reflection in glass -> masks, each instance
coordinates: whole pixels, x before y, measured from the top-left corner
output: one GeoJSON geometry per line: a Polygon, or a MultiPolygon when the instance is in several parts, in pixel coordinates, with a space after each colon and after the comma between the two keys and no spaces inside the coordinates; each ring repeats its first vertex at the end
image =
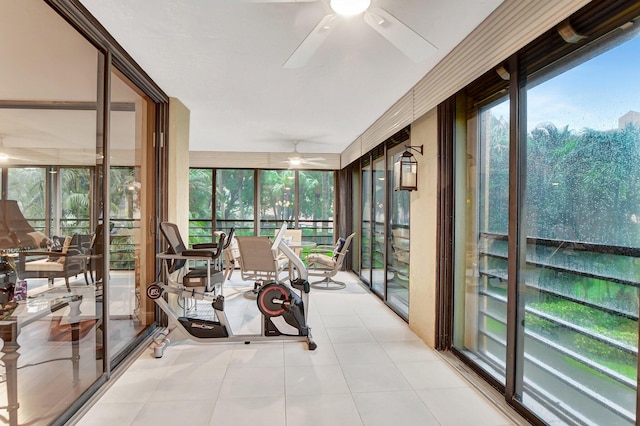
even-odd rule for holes
{"type": "Polygon", "coordinates": [[[7,199],[18,201],[24,216],[34,228],[46,233],[49,231],[47,225],[47,218],[49,214],[46,203],[46,191],[49,184],[47,178],[47,171],[45,167],[11,167],[7,169],[7,199]]]}
{"type": "Polygon", "coordinates": [[[58,170],[49,170],[52,176],[60,175],[59,185],[61,192],[60,221],[60,232],[64,235],[68,235],[75,232],[89,234],[93,231],[91,225],[91,203],[90,199],[92,174],[90,168],[77,168],[65,167],[58,170]]]}
{"type": "Polygon", "coordinates": [[[146,189],[152,186],[143,170],[149,155],[149,139],[150,101],[139,93],[135,87],[117,70],[111,69],[111,89],[110,134],[111,138],[109,178],[109,230],[103,230],[109,234],[109,270],[108,277],[109,299],[109,340],[111,361],[121,359],[126,350],[153,320],[153,303],[145,297],[147,279],[153,279],[145,267],[149,251],[144,236],[148,221],[143,222],[142,218],[151,216],[153,193],[146,189]]]}
{"type": "Polygon", "coordinates": [[[3,200],[0,215],[0,281],[6,291],[13,284],[13,292],[0,292],[0,333],[2,340],[0,351],[0,416],[6,424],[53,424],[104,372],[102,297],[101,289],[89,275],[93,227],[88,220],[95,219],[96,201],[88,183],[96,169],[98,129],[97,118],[102,111],[96,109],[99,54],[93,46],[62,19],[44,2],[38,1],[0,2],[0,39],[15,41],[1,44],[0,101],[21,100],[19,107],[0,104],[0,148],[6,157],[2,165],[1,190],[3,200]]]}

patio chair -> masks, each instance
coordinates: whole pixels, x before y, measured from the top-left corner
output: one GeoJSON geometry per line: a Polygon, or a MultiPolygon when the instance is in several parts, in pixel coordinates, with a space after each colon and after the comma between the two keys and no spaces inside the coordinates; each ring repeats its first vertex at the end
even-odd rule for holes
{"type": "MultiPolygon", "coordinates": [[[[235,230],[232,228],[227,239],[223,252],[224,262],[224,279],[225,281],[230,279],[235,269],[239,264],[240,252],[238,246],[237,240],[234,234],[235,230]]],[[[218,239],[223,232],[221,231],[216,231],[214,234],[218,239]]]]}
{"type": "Polygon", "coordinates": [[[333,280],[333,278],[341,269],[344,258],[348,251],[350,245],[355,233],[351,233],[346,239],[340,237],[334,246],[318,246],[306,257],[307,267],[307,272],[309,277],[323,277],[322,280],[310,283],[311,286],[318,289],[335,290],[341,289],[346,287],[346,283],[333,280]],[[325,254],[331,250],[333,251],[331,255],[325,254]]]}
{"type": "MultiPolygon", "coordinates": [[[[285,229],[283,238],[288,241],[286,242],[301,243],[302,241],[302,229],[285,229]]],[[[301,256],[302,248],[296,248],[293,250],[299,258],[301,256]]],[[[277,229],[274,235],[274,239],[277,238],[280,231],[281,230],[277,229]]],[[[284,254],[279,252],[279,257],[287,258],[284,254]]]]}
{"type": "Polygon", "coordinates": [[[237,238],[240,255],[241,278],[245,281],[251,280],[254,281],[254,288],[248,295],[256,294],[263,282],[270,280],[275,280],[279,281],[280,274],[284,272],[288,272],[288,258],[279,258],[277,248],[272,243],[267,236],[238,236],[237,238]]]}
{"type": "Polygon", "coordinates": [[[86,284],[89,285],[89,281],[87,275],[87,261],[89,252],[88,248],[82,247],[91,239],[91,235],[74,234],[64,238],[64,242],[60,251],[21,251],[19,254],[19,276],[21,279],[28,278],[47,278],[49,282],[49,286],[53,286],[54,278],[64,278],[67,289],[70,291],[70,287],[69,278],[80,274],[84,274],[86,284]]]}

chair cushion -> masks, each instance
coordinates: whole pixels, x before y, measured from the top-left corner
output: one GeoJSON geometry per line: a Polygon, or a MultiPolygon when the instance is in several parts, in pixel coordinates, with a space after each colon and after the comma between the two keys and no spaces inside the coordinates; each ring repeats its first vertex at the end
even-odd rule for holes
{"type": "Polygon", "coordinates": [[[73,237],[72,236],[68,236],[64,239],[64,243],[63,243],[61,252],[64,254],[65,254],[68,252],[72,242],[73,237]]]}
{"type": "Polygon", "coordinates": [[[335,258],[322,254],[310,254],[305,258],[309,266],[320,265],[325,266],[332,269],[335,265],[335,258]]]}
{"type": "Polygon", "coordinates": [[[40,272],[60,272],[64,271],[64,256],[62,256],[63,262],[53,261],[49,261],[49,259],[42,259],[25,262],[24,269],[25,271],[40,272]]]}
{"type": "Polygon", "coordinates": [[[336,260],[337,260],[338,257],[344,246],[346,240],[345,239],[345,238],[340,237],[336,243],[333,253],[333,259],[336,260]]]}
{"type": "MultiPolygon", "coordinates": [[[[64,240],[60,253],[65,254],[67,254],[71,245],[72,241],[72,237],[71,236],[67,236],[64,240]]],[[[66,262],[66,256],[51,256],[48,260],[48,262],[52,263],[54,262],[58,263],[62,265],[66,262]]],[[[58,270],[62,270],[64,268],[62,268],[58,270]]]]}

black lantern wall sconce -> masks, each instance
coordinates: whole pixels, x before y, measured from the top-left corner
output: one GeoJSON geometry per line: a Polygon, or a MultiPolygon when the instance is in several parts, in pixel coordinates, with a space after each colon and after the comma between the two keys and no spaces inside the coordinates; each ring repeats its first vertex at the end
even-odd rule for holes
{"type": "Polygon", "coordinates": [[[417,190],[418,174],[418,164],[414,156],[410,151],[413,150],[417,152],[421,155],[423,154],[423,145],[417,146],[409,146],[405,145],[405,151],[394,164],[394,191],[402,190],[411,191],[417,190]]]}

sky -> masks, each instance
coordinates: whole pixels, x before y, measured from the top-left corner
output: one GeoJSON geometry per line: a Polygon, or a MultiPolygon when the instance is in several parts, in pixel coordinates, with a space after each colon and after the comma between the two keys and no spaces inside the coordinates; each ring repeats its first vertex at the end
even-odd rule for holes
{"type": "MultiPolygon", "coordinates": [[[[543,122],[553,122],[559,129],[569,124],[569,129],[578,132],[585,128],[597,130],[608,130],[618,128],[618,118],[630,111],[640,112],[640,35],[635,38],[530,89],[527,93],[527,118],[529,130],[543,122]]],[[[495,106],[492,112],[498,116],[508,117],[508,102],[495,106]]]]}

